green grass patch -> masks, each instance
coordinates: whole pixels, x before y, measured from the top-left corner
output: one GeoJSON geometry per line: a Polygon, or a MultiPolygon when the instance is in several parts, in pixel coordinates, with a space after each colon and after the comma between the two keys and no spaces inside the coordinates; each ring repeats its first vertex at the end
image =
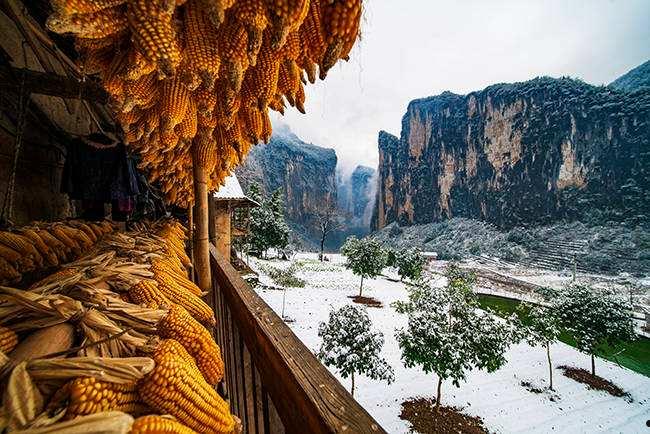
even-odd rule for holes
{"type": "MultiPolygon", "coordinates": [[[[620,365],[646,376],[650,377],[650,339],[644,337],[640,337],[636,340],[631,342],[627,342],[616,348],[605,348],[604,350],[597,352],[598,356],[614,362],[620,365]]],[[[478,296],[481,307],[486,308],[490,308],[495,311],[498,315],[505,317],[513,313],[520,315],[522,322],[526,323],[527,318],[521,312],[517,311],[517,307],[520,303],[519,301],[497,296],[482,294],[478,296]]],[[[575,347],[575,340],[568,332],[562,332],[559,340],[571,346],[575,347]]]]}
{"type": "Polygon", "coordinates": [[[293,266],[302,271],[327,272],[332,272],[339,271],[343,268],[341,265],[330,263],[332,262],[321,261],[314,259],[301,259],[294,262],[293,266]]]}

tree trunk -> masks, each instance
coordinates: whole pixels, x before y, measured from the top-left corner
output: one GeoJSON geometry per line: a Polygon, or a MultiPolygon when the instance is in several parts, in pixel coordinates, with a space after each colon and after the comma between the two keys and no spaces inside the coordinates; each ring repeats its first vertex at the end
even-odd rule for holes
{"type": "Polygon", "coordinates": [[[554,390],[553,385],[553,371],[550,353],[550,345],[548,344],[547,343],[546,348],[547,355],[549,370],[549,388],[550,390],[554,390]]]}
{"type": "Polygon", "coordinates": [[[354,371],[353,373],[352,371],[351,380],[351,393],[352,397],[354,397],[355,385],[354,371]]]}
{"type": "Polygon", "coordinates": [[[442,379],[443,378],[439,377],[437,387],[437,393],[435,411],[438,412],[439,410],[441,398],[441,391],[442,379]]]}
{"type": "Polygon", "coordinates": [[[595,376],[595,358],[593,354],[591,354],[591,372],[592,376],[595,376]]]}
{"type": "Polygon", "coordinates": [[[324,249],[325,235],[323,234],[322,238],[321,236],[320,249],[320,254],[319,258],[321,262],[323,261],[324,249]]]}
{"type": "Polygon", "coordinates": [[[361,276],[361,281],[360,288],[359,297],[363,296],[362,295],[363,283],[363,276],[361,276]]]}

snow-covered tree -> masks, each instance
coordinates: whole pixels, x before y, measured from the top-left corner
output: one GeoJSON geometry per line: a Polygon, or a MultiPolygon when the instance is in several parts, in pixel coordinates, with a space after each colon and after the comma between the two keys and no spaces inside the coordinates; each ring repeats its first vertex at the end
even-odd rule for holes
{"type": "Polygon", "coordinates": [[[351,393],[354,397],[355,385],[355,373],[361,373],[375,380],[384,380],[390,384],[394,379],[393,369],[380,355],[384,340],[383,333],[371,329],[371,321],[365,309],[357,306],[347,305],[339,309],[330,311],[329,321],[320,323],[317,335],[322,338],[322,344],[317,355],[325,365],[335,367],[340,373],[343,378],[351,377],[351,393]]]}
{"type": "Polygon", "coordinates": [[[406,278],[412,280],[416,280],[421,277],[426,260],[419,249],[413,248],[396,251],[395,255],[395,265],[402,280],[406,278]]]}
{"type": "Polygon", "coordinates": [[[408,327],[396,330],[396,337],[402,352],[402,361],[406,367],[421,366],[425,373],[436,373],[438,377],[436,407],[437,412],[441,401],[442,382],[450,379],[458,387],[465,380],[467,371],[477,368],[492,372],[498,369],[506,362],[505,353],[513,339],[513,330],[510,324],[478,309],[478,301],[472,290],[473,275],[464,272],[455,266],[451,266],[446,272],[448,283],[444,288],[433,288],[429,282],[421,280],[409,290],[408,301],[394,303],[397,312],[408,314],[408,327]]]}
{"type": "Polygon", "coordinates": [[[269,198],[263,199],[260,186],[254,183],[249,187],[248,196],[261,205],[250,210],[250,232],[248,243],[257,251],[264,255],[269,248],[283,248],[287,246],[289,235],[289,229],[284,219],[284,197],[281,189],[275,190],[269,198]]]}
{"type": "Polygon", "coordinates": [[[345,267],[353,271],[354,274],[361,276],[359,296],[362,296],[363,284],[364,278],[370,278],[378,276],[386,265],[386,253],[379,242],[370,238],[358,239],[354,236],[350,236],[346,241],[341,248],[341,252],[346,258],[345,267]]]}
{"type": "Polygon", "coordinates": [[[549,389],[554,391],[553,384],[553,369],[550,351],[550,346],[557,341],[560,335],[560,331],[559,320],[556,315],[554,310],[548,307],[536,305],[531,305],[527,303],[521,303],[518,309],[528,320],[524,323],[520,323],[520,328],[523,332],[523,337],[530,346],[543,346],[546,350],[549,372],[549,389]]]}
{"type": "Polygon", "coordinates": [[[575,339],[577,348],[591,356],[591,373],[595,376],[595,353],[602,349],[615,347],[624,342],[636,339],[632,317],[632,307],[626,297],[615,293],[609,290],[597,290],[586,285],[572,284],[562,289],[553,300],[552,306],[562,325],[575,339]]]}

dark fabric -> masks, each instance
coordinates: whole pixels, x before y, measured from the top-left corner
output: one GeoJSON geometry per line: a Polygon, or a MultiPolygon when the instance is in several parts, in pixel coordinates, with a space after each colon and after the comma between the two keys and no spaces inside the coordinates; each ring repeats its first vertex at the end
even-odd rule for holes
{"type": "Polygon", "coordinates": [[[98,203],[113,203],[114,215],[120,216],[120,221],[126,221],[135,208],[136,197],[140,192],[138,177],[134,161],[126,152],[124,144],[120,143],[111,147],[102,146],[102,144],[93,145],[81,139],[75,139],[68,144],[62,179],[61,191],[68,194],[72,200],[82,200],[82,208],[86,203],[90,208],[87,213],[94,216],[99,210],[98,203]]]}

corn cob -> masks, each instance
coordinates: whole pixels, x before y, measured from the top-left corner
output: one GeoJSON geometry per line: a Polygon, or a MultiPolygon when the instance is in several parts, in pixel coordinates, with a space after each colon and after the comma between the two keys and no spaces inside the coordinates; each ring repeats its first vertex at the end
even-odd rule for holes
{"type": "Polygon", "coordinates": [[[82,251],[81,247],[78,242],[74,239],[68,236],[67,231],[64,230],[62,225],[53,225],[50,231],[50,233],[69,248],[70,248],[75,257],[80,256],[82,251]]]}
{"type": "Polygon", "coordinates": [[[165,338],[174,339],[183,345],[190,355],[194,358],[199,369],[209,384],[217,384],[223,376],[224,366],[220,349],[206,328],[198,322],[182,307],[176,304],[172,304],[168,312],[158,325],[158,331],[161,337],[165,338]]]}
{"type": "Polygon", "coordinates": [[[143,279],[131,287],[128,291],[129,298],[132,303],[148,306],[146,307],[157,309],[162,307],[171,305],[170,300],[158,289],[158,285],[156,281],[149,279],[143,279]]]}
{"type": "Polygon", "coordinates": [[[92,243],[96,243],[98,238],[94,232],[90,227],[90,226],[82,221],[78,220],[69,220],[67,223],[71,226],[77,229],[82,231],[92,243]]]}
{"type": "Polygon", "coordinates": [[[0,234],[0,243],[14,250],[22,255],[24,255],[34,260],[39,266],[43,266],[43,258],[32,243],[32,242],[29,238],[10,232],[2,231],[0,234]]]}
{"type": "Polygon", "coordinates": [[[148,415],[137,418],[132,425],[129,434],[198,434],[194,430],[181,423],[176,420],[157,415],[148,415]]]}
{"type": "Polygon", "coordinates": [[[149,105],[158,98],[159,87],[156,72],[149,73],[136,80],[125,82],[125,94],[124,104],[121,109],[124,111],[131,111],[136,105],[141,107],[149,105]]]}
{"type": "Polygon", "coordinates": [[[67,15],[52,14],[47,20],[46,25],[48,29],[56,33],[74,33],[77,38],[102,38],[113,35],[127,28],[127,21],[124,12],[124,7],[117,6],[90,13],[67,15]]]}
{"type": "Polygon", "coordinates": [[[29,239],[41,255],[46,261],[48,265],[53,266],[57,266],[59,262],[57,255],[48,247],[34,230],[29,228],[24,228],[20,230],[20,234],[29,239]]]}
{"type": "Polygon", "coordinates": [[[335,0],[322,3],[322,15],[325,32],[327,36],[327,47],[322,60],[319,64],[320,68],[320,78],[324,79],[328,70],[341,58],[346,57],[358,35],[361,13],[361,0],[335,0]]]}
{"type": "Polygon", "coordinates": [[[187,140],[191,140],[197,133],[197,109],[195,104],[194,99],[190,99],[187,111],[183,120],[180,124],[176,126],[175,131],[181,139],[187,140]]]}
{"type": "Polygon", "coordinates": [[[234,5],[235,0],[200,0],[200,5],[202,10],[209,18],[216,27],[219,27],[224,21],[225,17],[225,13],[228,9],[234,5]]]}
{"type": "MultiPolygon", "coordinates": [[[[193,150],[194,156],[193,160],[194,164],[198,164],[205,168],[209,173],[213,170],[217,160],[216,145],[211,135],[212,131],[205,131],[204,127],[202,133],[197,135],[194,139],[192,148],[193,150]]],[[[216,124],[216,123],[212,126],[212,130],[216,124]]]]}
{"type": "Polygon", "coordinates": [[[72,419],[76,417],[106,411],[121,411],[135,415],[144,414],[148,412],[147,406],[142,402],[138,393],[136,383],[128,384],[119,384],[98,380],[92,377],[82,377],[71,381],[67,387],[69,395],[69,402],[66,410],[65,419],[72,419]]]}
{"type": "Polygon", "coordinates": [[[190,94],[189,90],[178,80],[174,79],[164,81],[162,92],[162,98],[160,102],[161,119],[160,124],[162,132],[169,132],[182,122],[189,106],[190,94]]]}
{"type": "Polygon", "coordinates": [[[81,247],[83,249],[90,248],[93,244],[92,240],[82,231],[73,227],[64,224],[59,226],[62,231],[70,238],[77,242],[81,247]]]}
{"type": "Polygon", "coordinates": [[[169,353],[159,361],[154,368],[141,382],[140,393],[144,401],[157,411],[171,414],[184,424],[200,433],[229,433],[233,431],[235,422],[228,405],[206,381],[182,359],[169,353]]]}
{"type": "Polygon", "coordinates": [[[0,326],[0,352],[7,354],[11,352],[18,344],[18,337],[16,333],[11,329],[7,327],[0,326]]]}
{"type": "Polygon", "coordinates": [[[42,286],[56,282],[58,282],[69,277],[76,275],[81,271],[77,268],[73,267],[68,267],[57,271],[32,284],[29,289],[33,289],[42,286]]]}
{"type": "Polygon", "coordinates": [[[195,359],[190,355],[182,344],[177,341],[173,339],[163,339],[156,347],[152,355],[151,356],[154,361],[158,362],[162,360],[165,355],[172,354],[180,358],[187,363],[193,366],[198,370],[195,359]]]}
{"type": "Polygon", "coordinates": [[[190,0],[185,9],[185,26],[186,48],[184,55],[188,60],[191,69],[198,73],[206,87],[212,88],[218,75],[221,62],[217,46],[217,34],[215,26],[209,19],[207,15],[201,12],[200,7],[200,0],[190,0]]]}
{"type": "Polygon", "coordinates": [[[304,20],[309,9],[309,0],[266,0],[271,26],[271,46],[275,49],[282,47],[285,43],[288,34],[298,29],[304,20]]]}
{"type": "Polygon", "coordinates": [[[5,244],[0,244],[0,256],[8,262],[13,264],[17,264],[21,260],[22,254],[13,249],[4,245],[5,244]]]}
{"type": "Polygon", "coordinates": [[[14,265],[5,259],[4,257],[0,256],[0,281],[4,284],[18,280],[21,278],[21,274],[17,270],[14,265]]]}
{"type": "Polygon", "coordinates": [[[244,75],[249,65],[247,51],[248,36],[244,27],[234,18],[229,16],[226,22],[224,22],[220,28],[218,44],[220,57],[222,60],[219,76],[224,78],[228,84],[230,89],[236,93],[240,90],[244,75]]]}
{"type": "Polygon", "coordinates": [[[120,5],[126,2],[126,0],[52,0],[51,4],[54,11],[63,15],[82,14],[94,13],[109,8],[120,5]]]}
{"type": "Polygon", "coordinates": [[[68,262],[68,256],[71,252],[71,248],[52,235],[48,229],[42,228],[37,233],[38,235],[49,248],[56,254],[58,258],[60,263],[68,262]]]}
{"type": "Polygon", "coordinates": [[[251,89],[255,89],[256,97],[256,105],[260,110],[264,110],[277,92],[277,87],[279,75],[280,60],[274,51],[268,45],[266,41],[258,56],[257,66],[248,70],[244,81],[243,88],[247,87],[251,89]],[[247,85],[248,80],[251,80],[251,83],[247,85]]]}
{"type": "Polygon", "coordinates": [[[159,259],[151,261],[151,270],[154,274],[154,278],[156,281],[169,282],[175,282],[185,290],[196,296],[201,296],[202,293],[199,287],[190,280],[183,274],[179,270],[175,269],[170,261],[166,261],[159,259]]]}
{"type": "Polygon", "coordinates": [[[211,308],[201,299],[195,295],[189,292],[179,285],[174,280],[168,279],[156,279],[158,286],[157,290],[168,299],[184,307],[190,315],[203,324],[210,326],[214,326],[216,322],[211,308]]]}
{"type": "Polygon", "coordinates": [[[247,53],[250,65],[255,66],[257,56],[262,44],[262,38],[264,30],[269,23],[268,20],[266,6],[263,0],[238,0],[232,8],[232,14],[243,26],[246,30],[247,34],[247,53]]]}
{"type": "Polygon", "coordinates": [[[181,54],[176,37],[176,33],[172,20],[172,15],[174,11],[174,3],[164,0],[129,0],[127,11],[128,24],[131,31],[134,42],[146,59],[157,65],[160,72],[168,76],[173,74],[181,59],[181,54]]]}

